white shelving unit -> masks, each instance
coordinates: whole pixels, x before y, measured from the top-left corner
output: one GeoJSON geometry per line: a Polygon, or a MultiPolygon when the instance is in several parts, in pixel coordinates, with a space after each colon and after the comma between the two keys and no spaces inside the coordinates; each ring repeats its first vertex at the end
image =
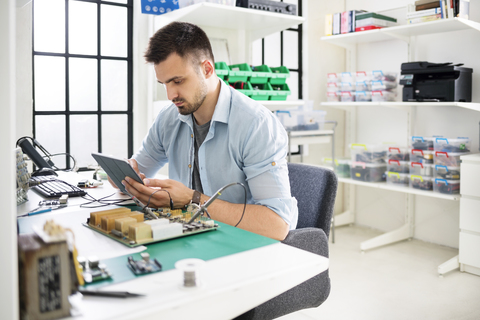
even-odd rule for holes
{"type": "MultiPolygon", "coordinates": [[[[415,53],[416,36],[432,34],[439,34],[448,32],[473,29],[480,31],[480,23],[463,19],[454,18],[410,25],[405,25],[374,30],[326,37],[322,37],[321,40],[347,49],[347,71],[356,72],[356,48],[357,44],[367,43],[397,39],[404,41],[408,44],[408,61],[412,61],[415,53]]],[[[446,195],[438,193],[388,185],[384,183],[368,183],[340,177],[339,181],[350,185],[349,208],[344,213],[335,216],[335,226],[352,224],[355,220],[354,210],[355,206],[355,186],[357,185],[405,193],[405,223],[399,228],[372,239],[361,243],[359,248],[363,251],[407,239],[412,238],[414,234],[415,195],[438,198],[455,201],[460,200],[460,195],[446,195]]],[[[428,106],[448,106],[480,111],[480,103],[443,102],[439,103],[395,102],[354,102],[350,103],[334,102],[325,102],[320,105],[347,111],[347,139],[352,142],[356,142],[356,113],[359,108],[370,107],[383,107],[404,110],[408,114],[407,136],[413,135],[416,109],[428,106]]],[[[448,260],[444,265],[439,267],[439,273],[443,274],[453,264],[448,260]]]]}

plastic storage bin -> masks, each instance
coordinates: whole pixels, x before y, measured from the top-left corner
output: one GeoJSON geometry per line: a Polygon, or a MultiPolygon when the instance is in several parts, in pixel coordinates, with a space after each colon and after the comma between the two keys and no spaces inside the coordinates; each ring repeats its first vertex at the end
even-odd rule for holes
{"type": "Polygon", "coordinates": [[[372,100],[371,91],[356,91],[355,94],[355,101],[360,102],[367,102],[372,100]]]}
{"type": "Polygon", "coordinates": [[[325,121],[326,111],[320,110],[312,110],[308,111],[298,110],[285,111],[276,111],[276,114],[280,121],[284,126],[286,130],[291,131],[321,130],[323,129],[324,121],[325,121]]]}
{"type": "Polygon", "coordinates": [[[382,145],[353,144],[350,145],[351,153],[351,158],[352,162],[376,163],[381,163],[386,167],[386,147],[382,145]]]}
{"type": "Polygon", "coordinates": [[[410,181],[409,184],[411,188],[413,188],[421,190],[429,191],[433,190],[433,178],[431,177],[416,175],[412,175],[411,173],[410,177],[410,181]]]}
{"type": "Polygon", "coordinates": [[[229,83],[242,82],[247,82],[251,76],[252,75],[252,71],[250,66],[246,63],[242,63],[242,64],[229,65],[229,69],[230,69],[229,73],[228,80],[229,83]]]}
{"type": "Polygon", "coordinates": [[[415,149],[410,149],[410,161],[415,162],[417,162],[427,164],[433,164],[434,162],[434,151],[415,149]]]}
{"type": "Polygon", "coordinates": [[[385,177],[386,165],[385,163],[374,163],[354,162],[352,161],[350,165],[351,171],[351,179],[367,182],[378,182],[385,181],[385,177]]]}
{"type": "Polygon", "coordinates": [[[389,146],[387,150],[387,159],[390,160],[409,161],[410,156],[409,149],[405,147],[389,146]]]}
{"type": "Polygon", "coordinates": [[[427,137],[417,136],[414,136],[410,137],[410,147],[413,149],[418,150],[422,150],[433,151],[434,149],[434,141],[437,137],[427,137]]]}
{"type": "Polygon", "coordinates": [[[238,91],[248,96],[250,98],[253,92],[253,89],[250,83],[248,82],[237,82],[233,83],[230,83],[230,85],[238,91]]]}
{"type": "Polygon", "coordinates": [[[287,67],[283,66],[279,66],[281,67],[270,67],[271,71],[272,71],[272,75],[270,79],[270,84],[275,85],[280,85],[285,83],[287,78],[290,77],[290,73],[287,67]]]}
{"type": "MultiPolygon", "coordinates": [[[[350,159],[342,158],[338,159],[335,159],[335,169],[334,169],[337,176],[340,177],[349,178],[350,176],[350,159]]],[[[323,158],[322,161],[325,165],[332,167],[332,158],[323,158]]]]}
{"type": "Polygon", "coordinates": [[[341,82],[346,82],[355,83],[355,73],[349,72],[342,72],[341,75],[341,82]]]}
{"type": "Polygon", "coordinates": [[[262,84],[256,84],[252,85],[251,98],[255,100],[269,100],[270,96],[274,95],[273,94],[273,90],[272,87],[269,83],[266,83],[262,84]]]}
{"type": "Polygon", "coordinates": [[[351,82],[341,82],[340,85],[340,90],[343,91],[355,91],[355,83],[351,82]]]}
{"type": "Polygon", "coordinates": [[[372,74],[371,79],[373,82],[374,80],[391,81],[396,82],[397,80],[397,73],[395,72],[387,72],[380,70],[375,70],[370,73],[372,74]]]}
{"type": "Polygon", "coordinates": [[[223,80],[228,79],[229,72],[229,68],[227,64],[224,62],[215,62],[215,70],[218,77],[223,80]]]}
{"type": "Polygon", "coordinates": [[[438,179],[439,178],[435,179],[433,184],[435,193],[436,192],[447,194],[459,194],[460,192],[460,180],[454,180],[438,179]]]}
{"type": "Polygon", "coordinates": [[[372,80],[371,82],[371,86],[372,90],[389,90],[393,89],[397,87],[397,83],[392,81],[376,80],[372,80]]]}
{"type": "Polygon", "coordinates": [[[355,100],[355,92],[353,91],[342,91],[341,94],[341,102],[354,102],[355,100]]]}
{"type": "Polygon", "coordinates": [[[327,92],[327,102],[339,102],[341,98],[341,95],[339,93],[335,92],[327,92]]]}
{"type": "Polygon", "coordinates": [[[252,74],[250,78],[250,82],[252,85],[255,84],[264,84],[268,82],[272,75],[272,72],[270,68],[266,65],[262,65],[258,66],[253,66],[252,69],[252,74]]]}
{"type": "Polygon", "coordinates": [[[330,83],[334,83],[341,82],[341,73],[328,73],[327,76],[327,82],[330,83]]]}
{"type": "Polygon", "coordinates": [[[390,159],[391,160],[387,160],[387,171],[392,172],[405,173],[409,173],[409,162],[390,159]]]}
{"type": "Polygon", "coordinates": [[[407,173],[403,173],[386,171],[386,178],[387,184],[392,184],[392,185],[408,187],[409,185],[409,174],[407,173]]]}
{"type": "Polygon", "coordinates": [[[448,138],[437,137],[434,141],[434,150],[436,151],[449,152],[470,152],[470,139],[468,138],[446,139],[448,138]]]}
{"type": "Polygon", "coordinates": [[[340,83],[336,83],[332,82],[331,83],[327,83],[327,92],[340,92],[341,87],[340,83]]]}
{"type": "Polygon", "coordinates": [[[396,93],[391,91],[381,90],[375,90],[377,91],[372,91],[372,101],[375,102],[391,101],[395,101],[396,93]]]}
{"type": "Polygon", "coordinates": [[[433,168],[433,164],[425,164],[418,162],[410,162],[409,169],[410,174],[424,176],[428,177],[432,177],[434,169],[433,168]]]}
{"type": "Polygon", "coordinates": [[[460,156],[465,155],[465,153],[451,153],[447,152],[435,151],[435,163],[436,165],[451,166],[455,167],[460,166],[460,156]]]}
{"type": "Polygon", "coordinates": [[[460,167],[452,167],[439,165],[435,165],[434,168],[434,177],[439,179],[454,180],[459,180],[460,178],[460,167]]]}
{"type": "Polygon", "coordinates": [[[275,85],[271,85],[273,91],[272,92],[270,96],[270,100],[276,100],[278,101],[287,99],[287,96],[291,94],[291,92],[287,84],[285,83],[286,84],[275,85]]]}
{"type": "Polygon", "coordinates": [[[357,82],[361,82],[364,81],[368,83],[370,83],[372,79],[372,72],[358,71],[357,71],[355,75],[355,78],[357,82]]]}
{"type": "Polygon", "coordinates": [[[371,91],[372,89],[371,81],[357,81],[355,84],[356,91],[371,91]]]}

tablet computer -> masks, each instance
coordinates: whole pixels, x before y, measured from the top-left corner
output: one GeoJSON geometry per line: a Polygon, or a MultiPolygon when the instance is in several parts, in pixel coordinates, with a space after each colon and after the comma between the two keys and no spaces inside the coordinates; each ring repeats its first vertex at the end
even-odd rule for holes
{"type": "Polygon", "coordinates": [[[126,160],[104,155],[99,153],[92,153],[93,157],[106,173],[119,189],[126,194],[128,194],[125,188],[121,182],[127,176],[133,179],[142,184],[144,184],[142,180],[139,176],[126,160]]]}

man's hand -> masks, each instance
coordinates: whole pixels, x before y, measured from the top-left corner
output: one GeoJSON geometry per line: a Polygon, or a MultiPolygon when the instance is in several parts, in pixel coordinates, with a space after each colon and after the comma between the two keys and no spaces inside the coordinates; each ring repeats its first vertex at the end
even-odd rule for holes
{"type": "MultiPolygon", "coordinates": [[[[140,177],[143,181],[145,179],[145,175],[144,174],[139,172],[138,165],[135,159],[130,159],[126,160],[128,161],[130,165],[134,170],[140,177]]],[[[110,178],[108,175],[107,178],[110,183],[114,188],[119,189],[115,184],[110,178]]]]}
{"type": "Polygon", "coordinates": [[[143,179],[145,185],[143,185],[131,178],[127,177],[122,182],[128,192],[140,200],[140,201],[146,205],[150,197],[149,207],[159,208],[162,207],[170,207],[170,198],[171,196],[175,208],[182,208],[189,203],[193,196],[194,191],[181,183],[174,180],[168,179],[163,180],[157,179],[143,179]],[[155,192],[158,190],[166,190],[162,191],[155,192]]]}

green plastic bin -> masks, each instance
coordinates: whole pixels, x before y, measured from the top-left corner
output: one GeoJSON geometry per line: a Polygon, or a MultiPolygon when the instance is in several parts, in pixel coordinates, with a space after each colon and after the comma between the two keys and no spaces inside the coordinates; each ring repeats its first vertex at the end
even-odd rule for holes
{"type": "Polygon", "coordinates": [[[241,63],[243,64],[228,65],[229,69],[228,82],[230,83],[241,82],[245,82],[249,81],[250,76],[251,78],[252,72],[251,67],[246,63],[241,63]]]}
{"type": "Polygon", "coordinates": [[[256,66],[252,67],[252,75],[250,79],[250,83],[253,84],[263,84],[268,82],[272,75],[272,72],[270,68],[266,65],[259,65],[261,66],[256,66]]]}
{"type": "Polygon", "coordinates": [[[251,97],[253,90],[252,85],[248,82],[238,82],[238,81],[234,83],[229,83],[229,85],[236,89],[238,91],[248,96],[249,97],[251,97]]]}
{"type": "Polygon", "coordinates": [[[271,85],[269,84],[271,83],[265,83],[263,84],[258,84],[252,85],[252,93],[251,98],[255,100],[269,100],[270,96],[273,94],[273,90],[271,85]]]}
{"type": "Polygon", "coordinates": [[[272,75],[269,82],[273,85],[278,85],[285,84],[287,78],[290,77],[290,73],[288,69],[284,66],[279,66],[281,67],[271,67],[272,75]]]}
{"type": "Polygon", "coordinates": [[[229,74],[229,69],[228,65],[224,62],[216,62],[215,65],[215,70],[218,77],[223,80],[227,79],[229,74]]]}
{"type": "Polygon", "coordinates": [[[286,83],[283,84],[275,85],[270,86],[272,87],[272,95],[270,96],[270,100],[273,100],[282,101],[287,99],[287,96],[291,94],[291,91],[286,83]]]}

